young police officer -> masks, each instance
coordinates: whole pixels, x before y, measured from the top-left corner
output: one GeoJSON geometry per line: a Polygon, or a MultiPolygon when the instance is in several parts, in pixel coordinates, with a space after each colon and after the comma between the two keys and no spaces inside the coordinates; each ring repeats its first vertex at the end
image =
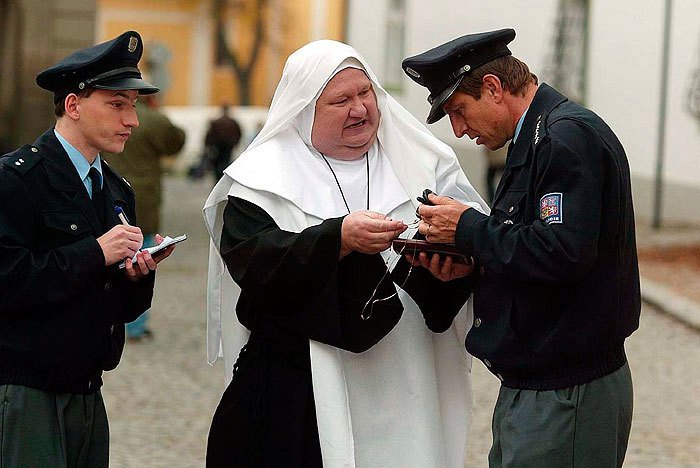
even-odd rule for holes
{"type": "MultiPolygon", "coordinates": [[[[431,110],[426,122],[433,123],[448,114],[456,137],[466,136],[494,151],[511,140],[504,174],[496,192],[490,217],[446,197],[429,196],[434,206],[420,206],[421,230],[429,242],[452,242],[476,259],[475,319],[466,341],[467,350],[480,359],[502,383],[493,418],[493,444],[489,456],[490,466],[542,467],[620,467],[625,455],[632,417],[632,383],[623,342],[639,325],[640,295],[629,169],[624,150],[614,133],[598,116],[538,81],[525,64],[513,57],[507,45],[516,36],[513,29],[464,36],[402,62],[407,75],[430,91],[431,110]]],[[[440,278],[441,271],[424,256],[421,262],[440,278]]]]}
{"type": "Polygon", "coordinates": [[[137,32],[127,32],[113,40],[74,53],[37,76],[38,85],[54,93],[57,123],[30,145],[26,145],[0,159],[0,400],[0,466],[82,467],[108,467],[109,431],[100,389],[102,372],[117,367],[124,345],[124,323],[131,321],[150,306],[157,263],[173,252],[171,247],[155,259],[147,253],[137,253],[143,239],[140,228],[121,222],[115,209],[121,209],[128,219],[134,221],[134,195],[128,184],[100,159],[100,151],[121,152],[133,128],[139,126],[134,107],[138,94],[156,93],[158,89],[142,79],[137,64],[144,48],[137,32]],[[118,266],[126,258],[124,269],[118,266]]]}

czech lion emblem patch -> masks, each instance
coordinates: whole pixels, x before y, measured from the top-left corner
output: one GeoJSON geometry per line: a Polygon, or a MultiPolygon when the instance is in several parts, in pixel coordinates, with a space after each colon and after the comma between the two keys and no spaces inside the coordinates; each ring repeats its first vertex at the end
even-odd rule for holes
{"type": "Polygon", "coordinates": [[[540,201],[540,219],[547,224],[559,224],[563,223],[562,208],[563,198],[562,193],[550,193],[543,196],[540,201]]]}

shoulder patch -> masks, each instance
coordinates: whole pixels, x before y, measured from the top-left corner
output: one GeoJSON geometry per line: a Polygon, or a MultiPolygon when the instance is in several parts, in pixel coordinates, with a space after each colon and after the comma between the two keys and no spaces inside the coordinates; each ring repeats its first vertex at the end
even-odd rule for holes
{"type": "Polygon", "coordinates": [[[563,193],[550,193],[543,196],[540,200],[540,219],[546,224],[563,224],[563,215],[562,211],[563,205],[563,193]]]}
{"type": "Polygon", "coordinates": [[[2,158],[3,164],[9,168],[22,175],[25,174],[40,161],[41,155],[39,151],[35,146],[30,145],[26,145],[21,147],[13,152],[6,155],[2,158]]]}

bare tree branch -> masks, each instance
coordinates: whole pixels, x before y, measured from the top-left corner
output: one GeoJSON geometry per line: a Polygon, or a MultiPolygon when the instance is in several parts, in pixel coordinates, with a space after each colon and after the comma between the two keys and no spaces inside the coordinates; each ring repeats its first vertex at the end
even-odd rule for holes
{"type": "Polygon", "coordinates": [[[254,6],[253,13],[255,16],[253,33],[254,37],[252,47],[249,54],[247,63],[244,62],[229,45],[224,22],[225,9],[228,4],[227,0],[215,0],[214,17],[215,15],[217,47],[223,58],[232,68],[236,76],[236,83],[239,90],[240,102],[241,105],[250,105],[250,94],[251,75],[254,67],[259,57],[260,52],[265,40],[265,28],[264,15],[268,1],[266,0],[254,0],[254,6]]]}

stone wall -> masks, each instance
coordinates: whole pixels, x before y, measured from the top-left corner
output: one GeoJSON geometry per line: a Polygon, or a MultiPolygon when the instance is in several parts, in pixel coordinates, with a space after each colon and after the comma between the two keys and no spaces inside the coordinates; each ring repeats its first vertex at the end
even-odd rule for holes
{"type": "Polygon", "coordinates": [[[2,63],[2,74],[0,80],[0,138],[3,145],[12,147],[31,142],[54,122],[52,95],[36,86],[35,77],[39,72],[77,49],[92,45],[95,41],[95,0],[66,0],[47,2],[43,0],[5,0],[0,2],[0,25],[6,24],[7,28],[0,29],[0,59],[2,63]]]}

